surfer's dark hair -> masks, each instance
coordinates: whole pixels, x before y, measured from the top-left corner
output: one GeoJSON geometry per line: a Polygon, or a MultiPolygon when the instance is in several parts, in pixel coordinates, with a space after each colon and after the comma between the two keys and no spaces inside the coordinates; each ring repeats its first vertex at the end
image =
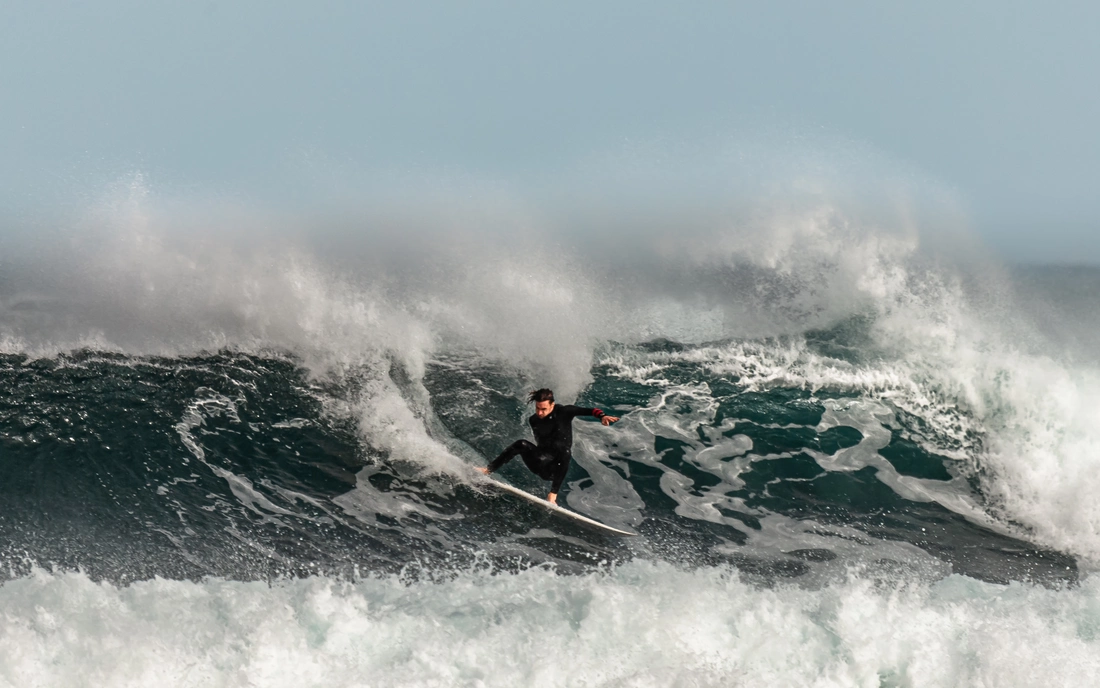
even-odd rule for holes
{"type": "Polygon", "coordinates": [[[547,401],[554,402],[554,395],[551,389],[547,388],[543,388],[533,391],[528,394],[528,402],[542,402],[547,401]]]}

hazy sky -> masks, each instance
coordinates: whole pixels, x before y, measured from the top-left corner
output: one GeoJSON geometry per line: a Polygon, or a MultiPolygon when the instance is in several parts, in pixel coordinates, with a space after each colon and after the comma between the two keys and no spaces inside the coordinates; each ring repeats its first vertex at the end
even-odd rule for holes
{"type": "Polygon", "coordinates": [[[589,156],[630,146],[705,146],[709,140],[757,140],[791,149],[853,151],[927,178],[958,196],[985,240],[1013,260],[1100,261],[1100,2],[1047,3],[994,0],[939,2],[291,2],[257,1],[161,2],[42,2],[0,1],[0,202],[18,213],[139,170],[164,183],[274,198],[285,192],[288,167],[315,164],[331,169],[449,170],[488,180],[549,180],[589,156]]]}

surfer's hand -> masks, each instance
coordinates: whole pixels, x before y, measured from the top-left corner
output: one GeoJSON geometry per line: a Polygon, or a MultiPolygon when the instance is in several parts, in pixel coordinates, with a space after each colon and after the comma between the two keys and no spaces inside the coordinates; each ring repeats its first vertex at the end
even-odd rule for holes
{"type": "Polygon", "coordinates": [[[557,493],[552,492],[548,494],[547,501],[550,501],[549,502],[556,505],[557,495],[557,493]]]}
{"type": "Polygon", "coordinates": [[[605,415],[601,417],[601,422],[605,427],[619,420],[619,417],[614,417],[605,415]]]}
{"type": "Polygon", "coordinates": [[[477,467],[477,470],[481,472],[486,475],[489,475],[490,473],[489,469],[486,467],[477,467]]]}

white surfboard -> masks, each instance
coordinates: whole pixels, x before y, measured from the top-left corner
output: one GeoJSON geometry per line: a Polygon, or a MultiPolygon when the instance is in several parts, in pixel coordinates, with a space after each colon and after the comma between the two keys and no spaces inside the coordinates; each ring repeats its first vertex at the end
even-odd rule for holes
{"type": "Polygon", "coordinates": [[[488,477],[487,482],[502,490],[544,507],[563,516],[573,519],[610,533],[622,536],[631,536],[635,534],[606,525],[595,520],[574,512],[552,503],[547,500],[537,497],[523,490],[488,477]]]}

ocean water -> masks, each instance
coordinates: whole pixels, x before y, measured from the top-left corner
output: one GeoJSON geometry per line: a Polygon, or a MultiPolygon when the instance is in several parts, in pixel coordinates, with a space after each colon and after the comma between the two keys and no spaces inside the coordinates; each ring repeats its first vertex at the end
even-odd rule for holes
{"type": "MultiPolygon", "coordinates": [[[[8,237],[0,263],[0,686],[544,686],[994,686],[1089,685],[1100,672],[1100,348],[1100,271],[1089,268],[1012,268],[930,239],[910,222],[823,200],[677,224],[667,217],[576,229],[542,226],[523,214],[448,221],[387,216],[271,222],[255,215],[200,216],[154,200],[137,184],[65,227],[34,237],[8,237]],[[638,535],[612,538],[482,487],[473,471],[526,431],[526,391],[554,387],[559,401],[598,406],[622,420],[609,428],[580,418],[563,505],[638,535]]],[[[513,461],[501,477],[539,495],[548,487],[513,461]]]]}

